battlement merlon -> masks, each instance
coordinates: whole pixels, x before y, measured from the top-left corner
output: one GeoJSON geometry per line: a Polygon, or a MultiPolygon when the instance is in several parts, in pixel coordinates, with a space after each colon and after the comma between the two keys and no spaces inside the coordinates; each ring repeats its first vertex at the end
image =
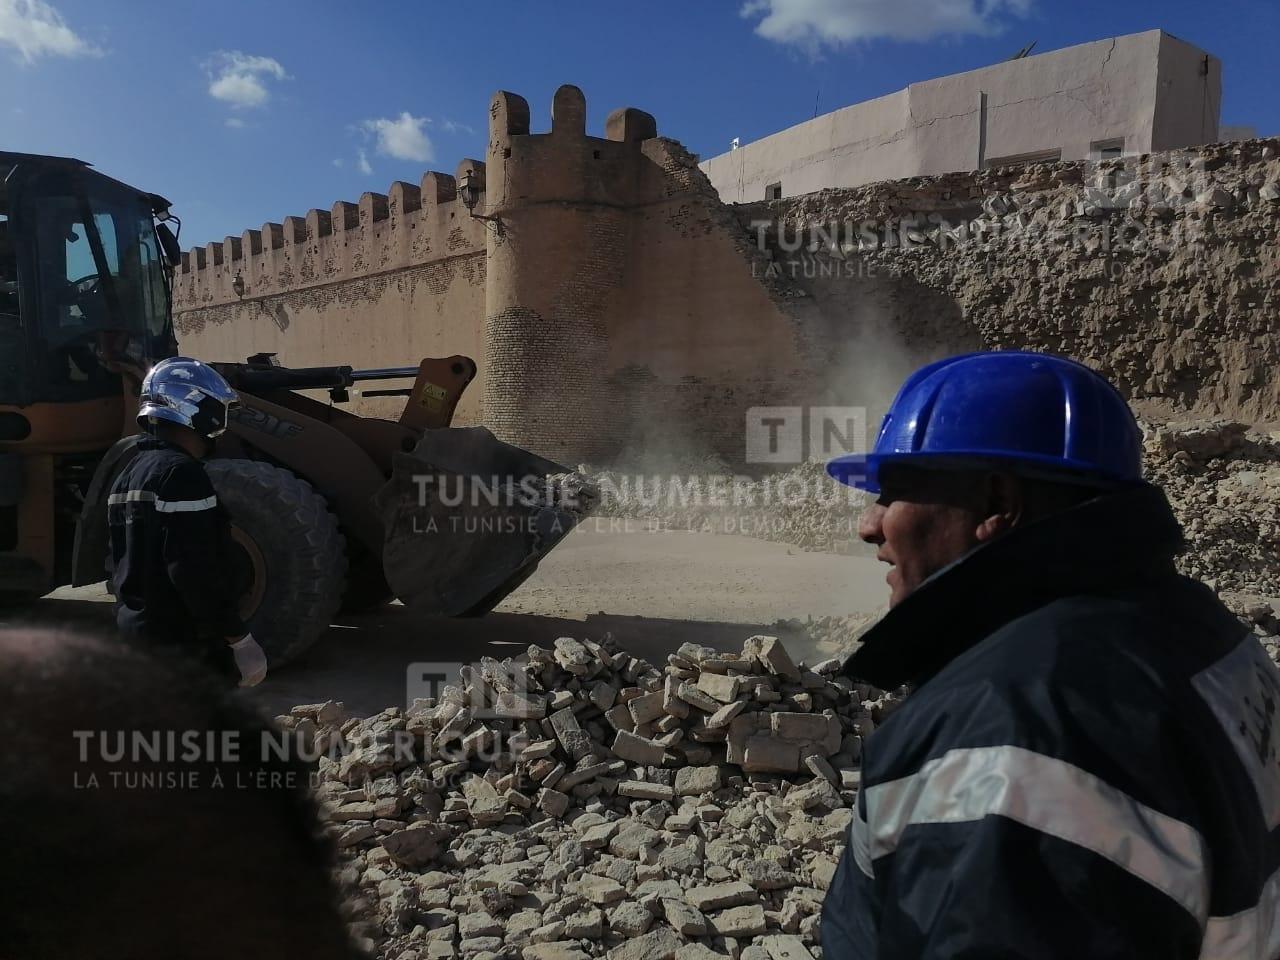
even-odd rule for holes
{"type": "MultiPolygon", "coordinates": [[[[174,303],[176,311],[267,297],[472,255],[483,256],[485,247],[484,222],[471,218],[457,197],[455,176],[442,172],[429,170],[417,185],[400,181],[391,183],[386,193],[367,192],[356,202],[338,201],[328,210],[312,208],[305,216],[289,216],[235,236],[183,252],[175,276],[174,303]]],[[[472,172],[483,189],[484,163],[469,159],[458,167],[472,172]]]]}
{"type": "Polygon", "coordinates": [[[577,203],[625,206],[641,201],[641,172],[648,162],[640,148],[643,141],[657,137],[657,124],[652,115],[632,107],[615,110],[607,118],[604,138],[587,135],[587,101],[578,86],[564,85],[557,90],[552,101],[551,130],[547,133],[530,133],[529,106],[523,96],[499,90],[491,100],[489,142],[487,159],[492,185],[487,191],[485,212],[491,216],[538,203],[577,203]]]}
{"type": "Polygon", "coordinates": [[[587,136],[587,101],[579,88],[568,84],[555,91],[549,133],[530,133],[529,104],[519,95],[499,91],[491,102],[487,159],[463,159],[453,175],[429,170],[417,185],[395,180],[384,193],[365,192],[357,202],[337,201],[328,211],[314,207],[303,216],[292,215],[182,254],[174,300],[179,309],[277,294],[318,284],[359,278],[384,271],[485,250],[485,222],[471,218],[457,196],[457,181],[467,174],[481,192],[475,212],[493,215],[540,203],[626,207],[643,201],[656,169],[643,144],[656,141],[658,127],[652,115],[631,107],[614,110],[606,120],[603,138],[587,136]]]}
{"type": "MultiPolygon", "coordinates": [[[[455,176],[438,171],[429,171],[423,175],[419,186],[401,181],[394,181],[385,193],[364,193],[358,202],[338,201],[328,210],[313,208],[303,217],[287,216],[280,222],[268,222],[259,229],[245,230],[240,237],[227,237],[199,248],[199,256],[193,256],[194,250],[184,252],[177,266],[178,275],[188,275],[195,271],[230,266],[232,277],[236,270],[244,270],[252,259],[287,247],[313,245],[325,238],[367,228],[417,231],[431,223],[436,231],[453,229],[454,224],[445,229],[442,222],[467,216],[466,211],[457,203],[455,176]],[[441,217],[441,206],[448,211],[441,217]]],[[[483,192],[485,180],[483,161],[467,159],[458,166],[459,174],[464,169],[476,171],[478,184],[483,192]]],[[[443,248],[445,237],[442,233],[439,246],[443,248]]]]}
{"type": "MultiPolygon", "coordinates": [[[[587,136],[586,98],[577,86],[563,84],[554,95],[549,133],[531,134],[528,101],[516,94],[500,91],[491,99],[488,161],[465,159],[457,166],[456,177],[433,170],[424,174],[418,187],[402,181],[392,182],[386,194],[364,193],[357,204],[338,200],[328,212],[313,208],[304,217],[290,216],[244,233],[184,254],[177,268],[181,276],[212,268],[233,275],[253,260],[292,246],[313,245],[326,238],[389,223],[392,230],[419,228],[413,217],[438,223],[441,218],[423,213],[457,202],[457,178],[468,170],[484,195],[477,209],[491,214],[515,202],[563,201],[614,204],[632,203],[636,178],[628,167],[640,161],[639,144],[657,136],[656,120],[648,113],[631,107],[614,110],[605,121],[605,138],[587,136]],[[504,185],[499,198],[485,188],[488,180],[504,185]],[[491,165],[499,172],[490,177],[487,172],[491,165]]],[[[453,218],[466,216],[459,204],[453,218]]]]}

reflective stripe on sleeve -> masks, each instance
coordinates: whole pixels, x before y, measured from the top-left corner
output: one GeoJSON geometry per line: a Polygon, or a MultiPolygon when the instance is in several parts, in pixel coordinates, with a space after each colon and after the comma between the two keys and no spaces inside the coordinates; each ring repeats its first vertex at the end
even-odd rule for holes
{"type": "Polygon", "coordinates": [[[1257,905],[1234,915],[1223,917],[1210,917],[1207,922],[1201,953],[1201,960],[1272,960],[1280,955],[1280,871],[1270,877],[1264,886],[1257,905]]]}
{"type": "Polygon", "coordinates": [[[872,860],[894,852],[911,825],[974,822],[993,815],[1008,818],[1045,834],[1092,851],[1172,898],[1204,926],[1208,912],[1208,877],[1204,842],[1194,828],[1144,805],[1079,767],[1016,746],[955,749],[923,765],[915,775],[865,788],[872,860]]]}
{"type": "Polygon", "coordinates": [[[156,498],[155,505],[157,512],[166,513],[198,512],[214,508],[217,504],[217,497],[214,495],[200,500],[166,501],[156,498]]]}
{"type": "Polygon", "coordinates": [[[868,824],[861,815],[859,806],[855,803],[854,810],[854,815],[850,823],[848,849],[856,864],[863,874],[870,878],[874,878],[870,849],[870,833],[868,824]]]}
{"type": "Polygon", "coordinates": [[[139,490],[133,490],[122,493],[113,493],[108,496],[108,505],[114,505],[132,502],[155,502],[157,498],[154,492],[139,490]]]}

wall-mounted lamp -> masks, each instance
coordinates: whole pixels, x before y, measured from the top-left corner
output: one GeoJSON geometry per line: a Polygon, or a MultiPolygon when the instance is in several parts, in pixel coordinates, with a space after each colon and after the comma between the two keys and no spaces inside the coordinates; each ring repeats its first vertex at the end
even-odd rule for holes
{"type": "Polygon", "coordinates": [[[244,279],[240,270],[237,271],[232,281],[232,289],[238,298],[243,298],[246,291],[246,285],[244,279]]]}
{"type": "Polygon", "coordinates": [[[462,174],[457,183],[457,194],[471,218],[495,223],[501,232],[501,221],[499,217],[474,213],[479,202],[481,191],[475,171],[467,170],[462,174]]]}

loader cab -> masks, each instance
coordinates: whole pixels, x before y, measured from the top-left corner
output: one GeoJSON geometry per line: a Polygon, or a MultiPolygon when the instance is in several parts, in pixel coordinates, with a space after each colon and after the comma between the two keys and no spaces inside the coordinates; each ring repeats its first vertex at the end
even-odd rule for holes
{"type": "MultiPolygon", "coordinates": [[[[176,239],[160,221],[168,216],[166,201],[98,173],[79,160],[0,151],[0,597],[36,595],[70,581],[85,498],[96,476],[110,466],[116,442],[134,433],[138,387],[151,364],[176,352],[170,310],[170,268],[179,255],[176,239]]],[[[104,548],[100,537],[85,549],[100,568],[104,548]]]]}
{"type": "Polygon", "coordinates": [[[72,402],[117,396],[122,392],[121,364],[146,369],[152,362],[175,352],[170,313],[169,271],[170,253],[154,217],[168,205],[160,198],[132,189],[74,160],[0,153],[0,386],[0,407],[72,402]]]}

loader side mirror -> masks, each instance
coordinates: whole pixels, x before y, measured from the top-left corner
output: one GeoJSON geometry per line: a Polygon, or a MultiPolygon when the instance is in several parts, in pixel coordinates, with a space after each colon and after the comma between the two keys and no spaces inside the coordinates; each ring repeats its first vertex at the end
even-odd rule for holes
{"type": "Polygon", "coordinates": [[[166,258],[170,264],[177,265],[181,259],[181,249],[176,237],[166,223],[157,223],[156,228],[156,233],[166,258]]]}

